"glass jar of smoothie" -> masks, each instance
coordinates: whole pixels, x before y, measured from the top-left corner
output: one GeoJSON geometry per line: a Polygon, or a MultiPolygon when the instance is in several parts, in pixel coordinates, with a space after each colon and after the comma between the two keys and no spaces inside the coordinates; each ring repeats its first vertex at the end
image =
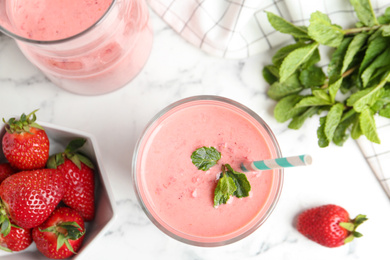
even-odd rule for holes
{"type": "Polygon", "coordinates": [[[229,99],[215,96],[195,96],[175,102],[158,113],[147,126],[137,143],[133,157],[132,173],[135,191],[140,204],[148,217],[161,231],[178,240],[192,245],[209,247],[225,245],[239,240],[249,235],[262,225],[270,215],[276,205],[281,193],[284,173],[283,169],[273,169],[260,172],[244,172],[251,186],[249,196],[240,198],[232,196],[226,203],[215,206],[214,202],[215,190],[221,174],[221,166],[229,164],[234,171],[241,172],[240,165],[247,162],[281,157],[281,151],[273,133],[266,123],[257,114],[241,104],[229,99]],[[197,168],[191,158],[192,153],[200,147],[214,147],[222,156],[214,166],[204,171],[197,168]]]}
{"type": "Polygon", "coordinates": [[[144,0],[30,0],[1,0],[0,5],[0,30],[15,39],[20,49],[27,58],[35,65],[55,84],[71,92],[84,95],[95,95],[107,93],[122,87],[132,80],[141,70],[147,61],[152,45],[152,31],[149,18],[148,8],[144,0]]]}

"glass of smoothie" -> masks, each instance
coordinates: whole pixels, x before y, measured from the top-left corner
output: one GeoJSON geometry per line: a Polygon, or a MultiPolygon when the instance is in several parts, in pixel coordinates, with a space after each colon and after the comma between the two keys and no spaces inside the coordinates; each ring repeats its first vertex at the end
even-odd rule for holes
{"type": "Polygon", "coordinates": [[[153,36],[149,18],[148,8],[144,0],[13,0],[0,0],[0,31],[15,39],[20,49],[27,58],[35,65],[55,84],[71,92],[83,95],[97,95],[107,93],[122,87],[132,80],[141,70],[147,61],[152,45],[153,36]]]}
{"type": "Polygon", "coordinates": [[[161,231],[178,240],[191,245],[209,247],[220,246],[232,243],[246,237],[262,225],[270,215],[276,205],[281,193],[284,173],[282,169],[273,169],[260,172],[241,172],[240,163],[281,157],[281,151],[273,133],[261,117],[243,105],[227,98],[215,96],[195,96],[178,101],[170,105],[157,114],[149,123],[137,143],[133,157],[132,172],[135,192],[141,206],[148,217],[161,231]],[[235,171],[246,175],[251,187],[247,197],[230,196],[226,203],[215,205],[216,188],[222,176],[221,172],[227,164],[235,171]],[[199,170],[192,160],[192,154],[201,147],[214,148],[220,153],[220,159],[208,169],[199,170]]]}

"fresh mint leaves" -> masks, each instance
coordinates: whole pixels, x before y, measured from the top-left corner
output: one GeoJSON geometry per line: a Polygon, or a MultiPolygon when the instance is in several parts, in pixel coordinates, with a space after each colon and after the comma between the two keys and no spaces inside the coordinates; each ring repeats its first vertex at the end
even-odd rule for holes
{"type": "Polygon", "coordinates": [[[275,29],[282,33],[289,34],[294,38],[295,42],[278,50],[272,58],[272,64],[265,66],[263,70],[263,77],[270,85],[267,96],[277,101],[274,111],[275,119],[280,122],[290,121],[288,127],[292,129],[299,129],[304,123],[306,119],[316,115],[321,115],[317,134],[319,147],[325,147],[332,143],[341,146],[350,136],[354,139],[364,136],[369,140],[375,143],[380,143],[375,123],[374,115],[390,118],[390,6],[381,17],[376,17],[369,0],[349,0],[359,20],[354,28],[344,29],[340,26],[332,23],[328,16],[318,11],[311,14],[309,26],[297,26],[268,11],[267,16],[270,23],[275,29]],[[325,67],[321,67],[317,64],[321,59],[319,51],[319,47],[326,45],[333,50],[329,64],[325,67]]]}
{"type": "Polygon", "coordinates": [[[209,170],[210,168],[216,164],[221,157],[221,153],[213,147],[201,147],[194,151],[191,156],[192,163],[200,170],[205,171],[209,170]]]}
{"type": "MultiPolygon", "coordinates": [[[[251,186],[245,174],[233,170],[233,168],[228,164],[224,164],[216,187],[214,191],[214,207],[218,207],[220,204],[226,204],[230,197],[233,196],[240,198],[249,196],[249,191],[251,190],[251,186]]],[[[191,158],[193,164],[200,170],[205,171],[209,170],[212,166],[216,165],[218,161],[221,157],[221,153],[213,147],[207,147],[203,146],[203,147],[197,149],[192,153],[191,158]]]]}
{"type": "Polygon", "coordinates": [[[227,164],[222,166],[222,172],[217,185],[214,192],[214,207],[217,207],[222,204],[226,204],[230,197],[231,196],[235,196],[238,198],[246,197],[249,196],[249,191],[251,190],[251,186],[245,174],[238,172],[234,171],[230,165],[227,164]]]}

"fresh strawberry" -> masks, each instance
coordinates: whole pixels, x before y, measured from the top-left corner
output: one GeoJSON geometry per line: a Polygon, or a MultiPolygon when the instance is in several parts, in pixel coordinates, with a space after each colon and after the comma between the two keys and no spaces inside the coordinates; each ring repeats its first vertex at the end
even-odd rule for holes
{"type": "Polygon", "coordinates": [[[351,241],[356,237],[362,237],[360,233],[356,232],[356,228],[365,221],[367,220],[366,215],[359,215],[354,219],[349,219],[349,213],[343,208],[336,205],[329,204],[306,210],[299,215],[297,221],[297,230],[306,237],[315,242],[327,247],[339,247],[351,241]]]}
{"type": "Polygon", "coordinates": [[[8,163],[0,163],[0,183],[8,177],[17,172],[18,171],[14,168],[8,163]]]}
{"type": "Polygon", "coordinates": [[[44,223],[39,226],[34,228],[32,232],[33,239],[36,244],[38,250],[48,258],[61,259],[67,258],[75,254],[80,248],[84,238],[85,230],[83,218],[81,216],[76,210],[66,207],[60,207],[55,210],[44,223]]]}
{"type": "Polygon", "coordinates": [[[95,184],[94,181],[94,167],[91,161],[85,156],[76,151],[85,144],[86,140],[82,138],[78,138],[71,141],[66,148],[64,152],[51,156],[48,161],[47,168],[55,168],[64,175],[65,179],[66,188],[63,201],[66,205],[79,211],[85,221],[91,221],[94,217],[95,212],[94,195],[95,184]]]}
{"type": "Polygon", "coordinates": [[[49,154],[49,140],[45,131],[40,125],[35,122],[36,121],[35,110],[28,115],[22,114],[19,120],[12,118],[7,122],[3,119],[5,126],[6,132],[3,137],[2,142],[2,146],[3,152],[6,158],[12,166],[20,170],[30,170],[43,168],[46,164],[49,154]]]}
{"type": "Polygon", "coordinates": [[[17,251],[21,251],[27,248],[31,244],[33,240],[32,239],[31,229],[27,229],[21,228],[13,224],[10,224],[10,222],[3,222],[2,224],[1,222],[0,244],[0,249],[1,249],[8,252],[17,251]]]}
{"type": "Polygon", "coordinates": [[[50,215],[62,198],[65,191],[65,182],[62,174],[56,170],[52,169],[38,169],[40,170],[27,171],[23,171],[12,175],[3,181],[0,186],[0,213],[0,218],[9,216],[15,223],[17,225],[24,228],[32,228],[39,225],[44,222],[46,218],[50,215]]]}

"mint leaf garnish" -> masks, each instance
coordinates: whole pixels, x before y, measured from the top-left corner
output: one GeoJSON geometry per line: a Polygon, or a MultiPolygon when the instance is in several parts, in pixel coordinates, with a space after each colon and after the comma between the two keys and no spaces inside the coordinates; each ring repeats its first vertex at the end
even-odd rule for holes
{"type": "Polygon", "coordinates": [[[228,164],[225,165],[227,169],[226,174],[227,175],[234,180],[234,182],[237,187],[237,188],[233,194],[235,196],[238,198],[246,197],[249,196],[249,191],[251,190],[251,186],[245,174],[240,172],[234,171],[230,165],[228,164]]]}
{"type": "Polygon", "coordinates": [[[249,191],[251,190],[251,186],[245,174],[238,172],[234,171],[230,165],[228,164],[222,166],[222,172],[217,185],[214,192],[214,208],[222,204],[226,204],[230,197],[231,196],[235,196],[239,198],[245,197],[249,196],[249,191]]]}
{"type": "Polygon", "coordinates": [[[201,147],[194,151],[191,156],[192,163],[200,170],[205,171],[209,170],[210,168],[216,164],[221,157],[221,153],[213,147],[201,147]]]}
{"type": "Polygon", "coordinates": [[[214,192],[214,207],[216,207],[220,205],[221,204],[226,204],[230,197],[236,191],[237,187],[235,184],[234,180],[225,173],[223,171],[214,192]]]}

